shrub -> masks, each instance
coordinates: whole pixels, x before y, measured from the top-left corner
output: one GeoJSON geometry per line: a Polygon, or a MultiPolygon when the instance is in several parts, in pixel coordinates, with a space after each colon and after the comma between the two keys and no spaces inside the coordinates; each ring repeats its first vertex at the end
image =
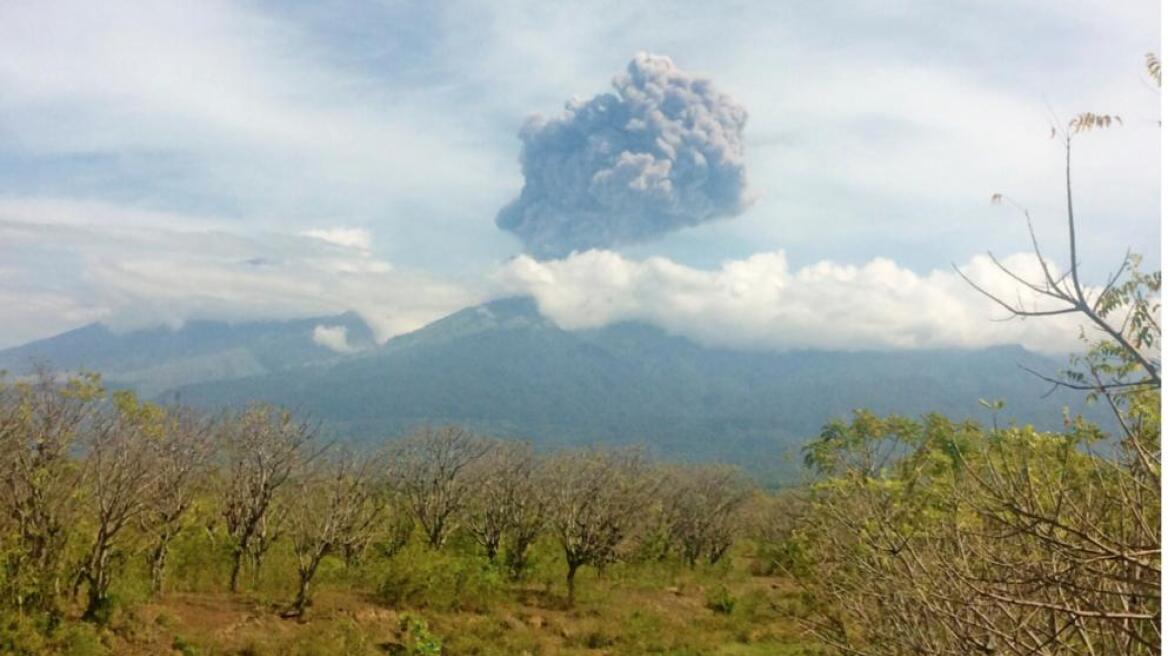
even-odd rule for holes
{"type": "Polygon", "coordinates": [[[728,615],[732,613],[736,604],[736,600],[725,586],[720,586],[707,593],[706,598],[706,607],[716,613],[728,615]]]}
{"type": "Polygon", "coordinates": [[[9,614],[0,614],[0,654],[10,654],[14,656],[34,656],[44,653],[45,648],[44,627],[38,622],[31,618],[15,613],[9,614]]]}
{"type": "Polygon", "coordinates": [[[441,656],[443,647],[441,639],[431,634],[427,623],[424,618],[411,614],[404,614],[401,620],[401,628],[403,632],[407,654],[414,656],[441,656]]]}
{"type": "Polygon", "coordinates": [[[111,653],[102,641],[101,637],[96,629],[91,625],[82,623],[69,626],[55,642],[57,649],[52,653],[59,653],[65,656],[104,656],[111,653]]]}
{"type": "Polygon", "coordinates": [[[505,579],[496,567],[480,556],[455,554],[435,551],[415,543],[385,563],[378,583],[377,596],[380,601],[393,606],[410,606],[449,610],[485,612],[500,598],[506,587],[505,579]]]}
{"type": "Polygon", "coordinates": [[[201,650],[196,646],[188,642],[180,636],[176,635],[173,640],[171,645],[172,649],[178,652],[184,656],[200,656],[201,650]]]}

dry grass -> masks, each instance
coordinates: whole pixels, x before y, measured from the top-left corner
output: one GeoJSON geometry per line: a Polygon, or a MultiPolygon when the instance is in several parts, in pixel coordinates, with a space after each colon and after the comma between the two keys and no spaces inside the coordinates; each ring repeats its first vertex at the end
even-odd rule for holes
{"type": "Polygon", "coordinates": [[[751,577],[738,567],[721,571],[656,568],[625,566],[601,576],[590,570],[581,581],[582,594],[575,608],[566,608],[562,592],[546,581],[512,587],[485,612],[390,606],[363,592],[336,587],[321,589],[309,616],[303,620],[282,619],[279,605],[252,594],[204,593],[168,594],[138,607],[115,627],[110,647],[114,653],[131,655],[166,654],[407,654],[410,637],[402,621],[407,614],[425,619],[432,634],[441,640],[444,654],[686,654],[766,655],[814,654],[790,614],[782,610],[796,594],[788,581],[769,577],[751,577]],[[709,600],[715,592],[732,601],[732,609],[712,610],[709,600]]]}

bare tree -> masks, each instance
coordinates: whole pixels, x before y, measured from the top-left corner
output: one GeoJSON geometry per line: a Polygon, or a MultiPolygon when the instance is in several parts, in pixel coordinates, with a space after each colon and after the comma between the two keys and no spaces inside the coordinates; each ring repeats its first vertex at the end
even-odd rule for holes
{"type": "Polygon", "coordinates": [[[290,412],[257,404],[223,424],[221,435],[226,462],[223,514],[228,533],[233,540],[230,588],[232,592],[238,591],[238,580],[244,558],[251,557],[257,570],[262,562],[262,556],[274,538],[272,509],[277,495],[299,467],[312,460],[320,451],[312,451],[310,447],[317,434],[315,426],[293,418],[290,412]]]}
{"type": "Polygon", "coordinates": [[[409,436],[390,447],[390,483],[399,493],[425,534],[427,542],[432,548],[440,548],[456,525],[459,516],[477,487],[470,467],[485,456],[491,448],[491,443],[468,430],[455,426],[432,428],[427,426],[419,429],[409,436]]]}
{"type": "Polygon", "coordinates": [[[154,594],[162,591],[169,548],[172,541],[183,530],[183,522],[207,474],[213,452],[214,425],[188,408],[175,407],[168,409],[165,428],[157,443],[159,483],[148,503],[147,511],[141,523],[144,530],[153,534],[153,543],[148,554],[151,576],[151,587],[154,594]]]}
{"type": "Polygon", "coordinates": [[[40,370],[32,380],[0,387],[0,507],[16,544],[5,556],[7,595],[17,609],[34,608],[51,609],[59,592],[65,543],[77,509],[76,494],[81,487],[84,471],[69,457],[93,417],[103,392],[97,375],[84,375],[60,382],[48,370],[40,370]]]}
{"type": "Polygon", "coordinates": [[[721,465],[691,465],[672,469],[662,498],[671,542],[678,546],[682,558],[691,568],[703,557],[711,564],[718,562],[731,546],[738,530],[738,512],[749,496],[750,487],[737,468],[721,465]]]}
{"type": "Polygon", "coordinates": [[[378,483],[379,499],[383,510],[381,514],[382,520],[378,522],[373,531],[343,545],[341,551],[347,566],[354,566],[365,551],[372,550],[379,558],[390,559],[407,545],[415,527],[413,517],[398,495],[384,483],[378,483]]]}
{"type": "Polygon", "coordinates": [[[323,557],[364,542],[374,531],[383,506],[370,478],[372,466],[368,459],[358,459],[350,454],[342,454],[323,463],[296,485],[295,494],[290,506],[289,519],[292,545],[297,558],[298,574],[298,588],[295,600],[285,616],[303,616],[311,602],[311,584],[323,557]]]}
{"type": "Polygon", "coordinates": [[[467,511],[467,526],[490,560],[494,561],[500,551],[505,549],[508,568],[513,576],[518,576],[526,566],[527,551],[538,535],[544,524],[545,499],[538,482],[539,464],[530,443],[505,441],[498,443],[475,467],[475,479],[479,484],[467,511]]]}
{"type": "Polygon", "coordinates": [[[1069,261],[1065,273],[1059,274],[1044,254],[1034,230],[1029,211],[1002,194],[994,194],[993,201],[1012,204],[1025,217],[1033,252],[1042,271],[1041,280],[1029,280],[1005,265],[990,252],[989,257],[1001,272],[1041,302],[1029,305],[1020,300],[1012,300],[998,296],[975,282],[958,269],[958,273],[971,286],[1014,318],[1025,318],[1076,315],[1084,319],[1100,333],[1116,356],[1131,362],[1142,375],[1136,379],[1110,380],[1089,378],[1082,372],[1065,372],[1060,378],[1037,372],[1031,372],[1056,386],[1096,392],[1137,388],[1160,388],[1159,334],[1159,272],[1146,276],[1139,272],[1140,258],[1128,251],[1120,265],[1100,289],[1092,290],[1081,281],[1072,180],[1072,146],[1076,136],[1085,132],[1123,124],[1119,116],[1085,113],[1075,117],[1065,126],[1051,126],[1051,136],[1059,139],[1064,149],[1065,163],[1065,192],[1069,261]]]}
{"type": "Polygon", "coordinates": [[[84,613],[85,618],[94,619],[107,602],[112,575],[111,558],[119,548],[119,540],[127,526],[144,517],[161,481],[159,445],[166,430],[166,411],[155,404],[140,402],[131,392],[119,391],[112,395],[112,407],[99,418],[84,440],[85,456],[84,464],[90,483],[86,507],[92,516],[94,531],[90,537],[86,556],[75,578],[74,595],[85,582],[88,600],[84,613]]]}
{"type": "Polygon", "coordinates": [[[584,565],[603,566],[617,558],[619,549],[632,532],[649,497],[650,480],[641,451],[632,449],[594,450],[560,454],[549,461],[543,480],[548,506],[548,523],[563,549],[567,566],[566,580],[569,605],[575,602],[575,577],[579,568],[584,565]]]}

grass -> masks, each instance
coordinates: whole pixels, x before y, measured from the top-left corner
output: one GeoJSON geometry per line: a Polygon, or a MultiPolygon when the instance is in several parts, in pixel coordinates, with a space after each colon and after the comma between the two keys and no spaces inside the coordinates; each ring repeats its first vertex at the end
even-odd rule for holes
{"type": "MultiPolygon", "coordinates": [[[[217,655],[416,654],[538,655],[555,654],[789,655],[818,653],[801,634],[794,616],[783,609],[795,606],[793,586],[781,578],[750,575],[751,548],[738,548],[729,562],[692,569],[675,562],[617,563],[602,573],[587,567],[579,573],[577,604],[568,609],[564,597],[563,569],[554,544],[539,544],[532,569],[522,582],[514,583],[467,545],[455,544],[439,553],[414,543],[390,559],[374,559],[352,570],[333,559],[322,570],[313,607],[305,620],[282,619],[279,612],[291,598],[291,554],[273,550],[255,585],[235,596],[225,591],[224,569],[210,564],[204,569],[176,567],[171,592],[119,608],[107,628],[76,634],[77,649],[59,653],[144,655],[149,654],[217,655]]],[[[194,560],[207,559],[208,545],[190,544],[194,560]]],[[[185,548],[175,559],[186,559],[185,548]]]]}

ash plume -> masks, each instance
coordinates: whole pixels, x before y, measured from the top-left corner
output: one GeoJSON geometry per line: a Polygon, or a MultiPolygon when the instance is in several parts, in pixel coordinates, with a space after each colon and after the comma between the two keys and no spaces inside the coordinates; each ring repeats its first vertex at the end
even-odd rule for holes
{"type": "Polygon", "coordinates": [[[668,57],[639,53],[613,81],[614,93],[604,93],[586,101],[573,98],[559,117],[532,116],[521,130],[522,149],[520,157],[525,183],[519,196],[500,211],[495,224],[519,237],[530,254],[540,258],[562,257],[572,252],[649,240],[681,228],[741,213],[749,203],[743,154],[743,131],[748,113],[730,97],[717,91],[710,80],[679,70],[668,57]]]}

